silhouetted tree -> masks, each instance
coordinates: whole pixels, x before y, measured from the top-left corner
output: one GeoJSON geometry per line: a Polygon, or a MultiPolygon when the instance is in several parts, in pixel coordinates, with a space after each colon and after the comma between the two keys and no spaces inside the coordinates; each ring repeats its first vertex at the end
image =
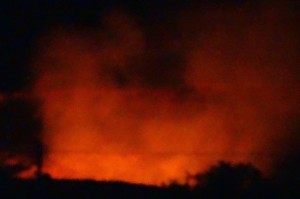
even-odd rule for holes
{"type": "Polygon", "coordinates": [[[260,171],[258,170],[250,164],[238,164],[234,165],[226,162],[219,162],[219,164],[210,168],[208,171],[203,174],[196,174],[194,177],[196,181],[196,184],[194,188],[194,193],[196,197],[209,198],[220,198],[224,199],[229,198],[256,198],[260,197],[261,193],[260,193],[263,180],[260,171]]]}
{"type": "MultiPolygon", "coordinates": [[[[40,175],[41,171],[42,163],[42,159],[44,152],[44,148],[43,144],[41,140],[42,124],[39,112],[38,110],[39,106],[39,102],[29,99],[9,99],[11,100],[6,100],[0,103],[0,153],[7,154],[3,156],[9,156],[10,158],[19,159],[26,159],[26,164],[34,165],[38,167],[37,175],[40,175]]],[[[0,166],[6,169],[2,169],[10,173],[8,167],[12,164],[6,164],[7,158],[0,156],[0,166]]],[[[13,165],[19,165],[15,168],[27,167],[28,165],[23,164],[22,160],[13,165]]],[[[14,167],[10,169],[16,171],[14,167]]]]}

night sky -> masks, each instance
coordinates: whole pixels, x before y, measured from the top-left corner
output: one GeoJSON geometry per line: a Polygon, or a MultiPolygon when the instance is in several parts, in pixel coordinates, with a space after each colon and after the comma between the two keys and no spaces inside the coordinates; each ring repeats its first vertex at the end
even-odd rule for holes
{"type": "Polygon", "coordinates": [[[0,165],[12,166],[21,165],[24,171],[17,175],[21,177],[31,177],[38,173],[47,173],[54,178],[113,179],[150,184],[156,184],[173,179],[183,180],[186,172],[193,173],[204,170],[219,160],[234,162],[251,162],[266,174],[286,178],[294,175],[299,164],[300,94],[299,41],[299,1],[249,1],[245,0],[181,1],[101,1],[92,0],[54,1],[33,1],[2,0],[0,4],[0,24],[1,30],[0,61],[0,165]]]}

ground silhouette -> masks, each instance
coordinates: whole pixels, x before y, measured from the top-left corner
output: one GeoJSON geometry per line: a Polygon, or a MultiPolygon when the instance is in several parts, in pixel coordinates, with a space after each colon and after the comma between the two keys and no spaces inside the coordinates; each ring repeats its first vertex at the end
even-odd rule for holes
{"type": "Polygon", "coordinates": [[[133,184],[122,182],[109,182],[111,181],[102,182],[90,180],[59,180],[53,179],[48,175],[40,175],[37,179],[29,180],[24,180],[13,178],[14,176],[2,175],[0,181],[0,193],[1,199],[7,199],[32,198],[30,199],[51,198],[58,199],[62,198],[83,199],[87,198],[92,199],[94,198],[109,199],[129,198],[134,199],[155,199],[159,198],[170,199],[229,199],[263,199],[276,198],[284,199],[297,198],[297,196],[287,192],[281,185],[270,182],[270,180],[263,177],[260,171],[250,164],[231,164],[227,162],[219,162],[217,165],[213,166],[207,171],[203,173],[199,173],[190,176],[195,182],[193,186],[189,185],[188,182],[184,184],[173,182],[168,185],[160,186],[153,186],[138,184],[133,184]]]}

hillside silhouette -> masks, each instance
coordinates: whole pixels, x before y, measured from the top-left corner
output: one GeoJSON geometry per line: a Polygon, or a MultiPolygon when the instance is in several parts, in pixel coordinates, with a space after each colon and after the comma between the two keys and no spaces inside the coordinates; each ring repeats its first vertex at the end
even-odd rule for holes
{"type": "Polygon", "coordinates": [[[154,199],[158,198],[173,199],[196,199],[200,198],[207,199],[244,199],[291,198],[298,198],[297,192],[290,192],[286,189],[286,185],[282,186],[278,182],[277,184],[263,177],[260,171],[250,164],[233,164],[221,161],[205,172],[189,176],[189,179],[194,181],[193,186],[187,183],[181,184],[174,182],[167,185],[159,186],[154,186],[121,182],[84,180],[61,180],[53,179],[49,176],[45,174],[40,176],[36,179],[28,180],[17,179],[12,176],[16,173],[10,171],[18,168],[1,168],[0,194],[2,199],[32,198],[30,199],[47,198],[57,198],[55,199],[66,198],[80,199],[89,198],[99,198],[110,199],[115,198],[154,199]]]}

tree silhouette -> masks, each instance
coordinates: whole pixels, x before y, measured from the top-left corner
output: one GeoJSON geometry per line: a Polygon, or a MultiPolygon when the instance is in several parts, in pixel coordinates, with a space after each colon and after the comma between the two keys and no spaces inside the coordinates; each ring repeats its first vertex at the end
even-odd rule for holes
{"type": "Polygon", "coordinates": [[[260,171],[258,170],[250,164],[238,164],[234,165],[223,161],[218,163],[218,165],[211,167],[208,171],[203,174],[196,174],[194,177],[196,181],[196,184],[194,188],[194,192],[196,197],[209,198],[232,198],[257,198],[262,195],[260,193],[263,180],[260,171]]]}
{"type": "Polygon", "coordinates": [[[20,171],[26,168],[30,165],[34,165],[38,168],[37,175],[39,175],[41,171],[42,163],[42,159],[44,152],[44,147],[41,141],[42,124],[38,110],[39,106],[39,103],[33,100],[29,99],[10,99],[0,103],[0,164],[1,172],[7,172],[7,175],[14,175],[15,172],[20,171]],[[14,159],[15,163],[13,164],[6,162],[11,159],[14,159]]]}

